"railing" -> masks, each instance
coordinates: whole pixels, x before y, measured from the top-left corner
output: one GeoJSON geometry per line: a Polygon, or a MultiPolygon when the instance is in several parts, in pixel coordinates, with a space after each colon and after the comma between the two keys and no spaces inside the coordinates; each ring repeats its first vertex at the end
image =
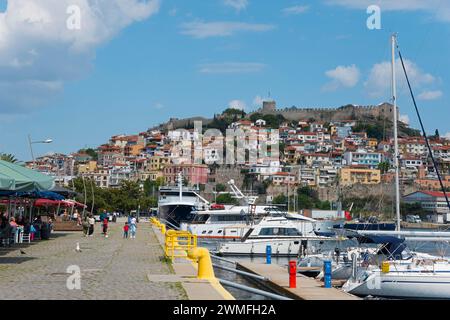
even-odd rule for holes
{"type": "Polygon", "coordinates": [[[176,258],[187,258],[187,253],[191,250],[197,247],[197,236],[190,233],[191,232],[183,231],[168,230],[165,235],[166,236],[165,241],[165,256],[173,261],[176,258]]]}

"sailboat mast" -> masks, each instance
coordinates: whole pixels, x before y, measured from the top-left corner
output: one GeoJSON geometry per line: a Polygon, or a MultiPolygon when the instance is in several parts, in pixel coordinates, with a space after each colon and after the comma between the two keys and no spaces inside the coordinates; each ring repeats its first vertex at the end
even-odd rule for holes
{"type": "Polygon", "coordinates": [[[399,162],[399,158],[398,135],[398,122],[397,115],[398,117],[397,104],[396,79],[395,57],[396,41],[396,34],[393,34],[391,38],[392,52],[392,92],[393,98],[394,128],[394,156],[395,178],[395,185],[396,203],[396,207],[397,231],[400,231],[401,227],[400,204],[400,188],[399,169],[400,171],[399,162]]]}

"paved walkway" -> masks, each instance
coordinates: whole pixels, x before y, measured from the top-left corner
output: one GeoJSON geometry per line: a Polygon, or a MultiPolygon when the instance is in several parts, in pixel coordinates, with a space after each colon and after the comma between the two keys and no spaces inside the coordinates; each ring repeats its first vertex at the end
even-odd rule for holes
{"type": "Polygon", "coordinates": [[[162,250],[148,222],[139,223],[136,239],[122,239],[122,222],[116,224],[111,223],[109,237],[105,238],[101,235],[100,224],[96,223],[96,229],[92,238],[84,238],[80,232],[74,233],[54,233],[51,240],[37,242],[23,248],[24,254],[17,249],[11,250],[0,248],[0,300],[11,299],[124,299],[130,300],[165,299],[186,299],[184,291],[180,284],[159,282],[151,283],[148,279],[147,274],[170,274],[171,270],[168,264],[162,261],[162,250]],[[68,277],[67,268],[72,265],[78,265],[81,270],[81,290],[69,290],[66,284],[68,277]],[[76,251],[77,241],[80,245],[81,252],[76,251]]]}

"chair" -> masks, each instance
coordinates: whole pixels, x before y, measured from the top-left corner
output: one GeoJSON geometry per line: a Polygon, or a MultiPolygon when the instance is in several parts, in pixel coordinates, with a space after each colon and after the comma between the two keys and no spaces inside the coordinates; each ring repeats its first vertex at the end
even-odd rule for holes
{"type": "Polygon", "coordinates": [[[24,241],[30,243],[31,241],[31,237],[30,233],[26,234],[27,233],[21,233],[21,236],[20,243],[23,243],[24,241]]]}

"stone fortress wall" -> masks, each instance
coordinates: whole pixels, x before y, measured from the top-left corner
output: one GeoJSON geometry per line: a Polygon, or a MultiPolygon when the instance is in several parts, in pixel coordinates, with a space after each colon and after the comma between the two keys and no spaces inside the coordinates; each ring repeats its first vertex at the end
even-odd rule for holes
{"type": "Polygon", "coordinates": [[[375,106],[361,106],[349,105],[337,108],[300,108],[294,107],[281,109],[277,109],[275,101],[265,101],[262,108],[256,111],[257,113],[266,114],[281,115],[287,119],[292,121],[315,119],[315,121],[321,121],[328,122],[333,121],[356,120],[365,117],[369,117],[393,119],[393,104],[385,103],[375,106]]]}

